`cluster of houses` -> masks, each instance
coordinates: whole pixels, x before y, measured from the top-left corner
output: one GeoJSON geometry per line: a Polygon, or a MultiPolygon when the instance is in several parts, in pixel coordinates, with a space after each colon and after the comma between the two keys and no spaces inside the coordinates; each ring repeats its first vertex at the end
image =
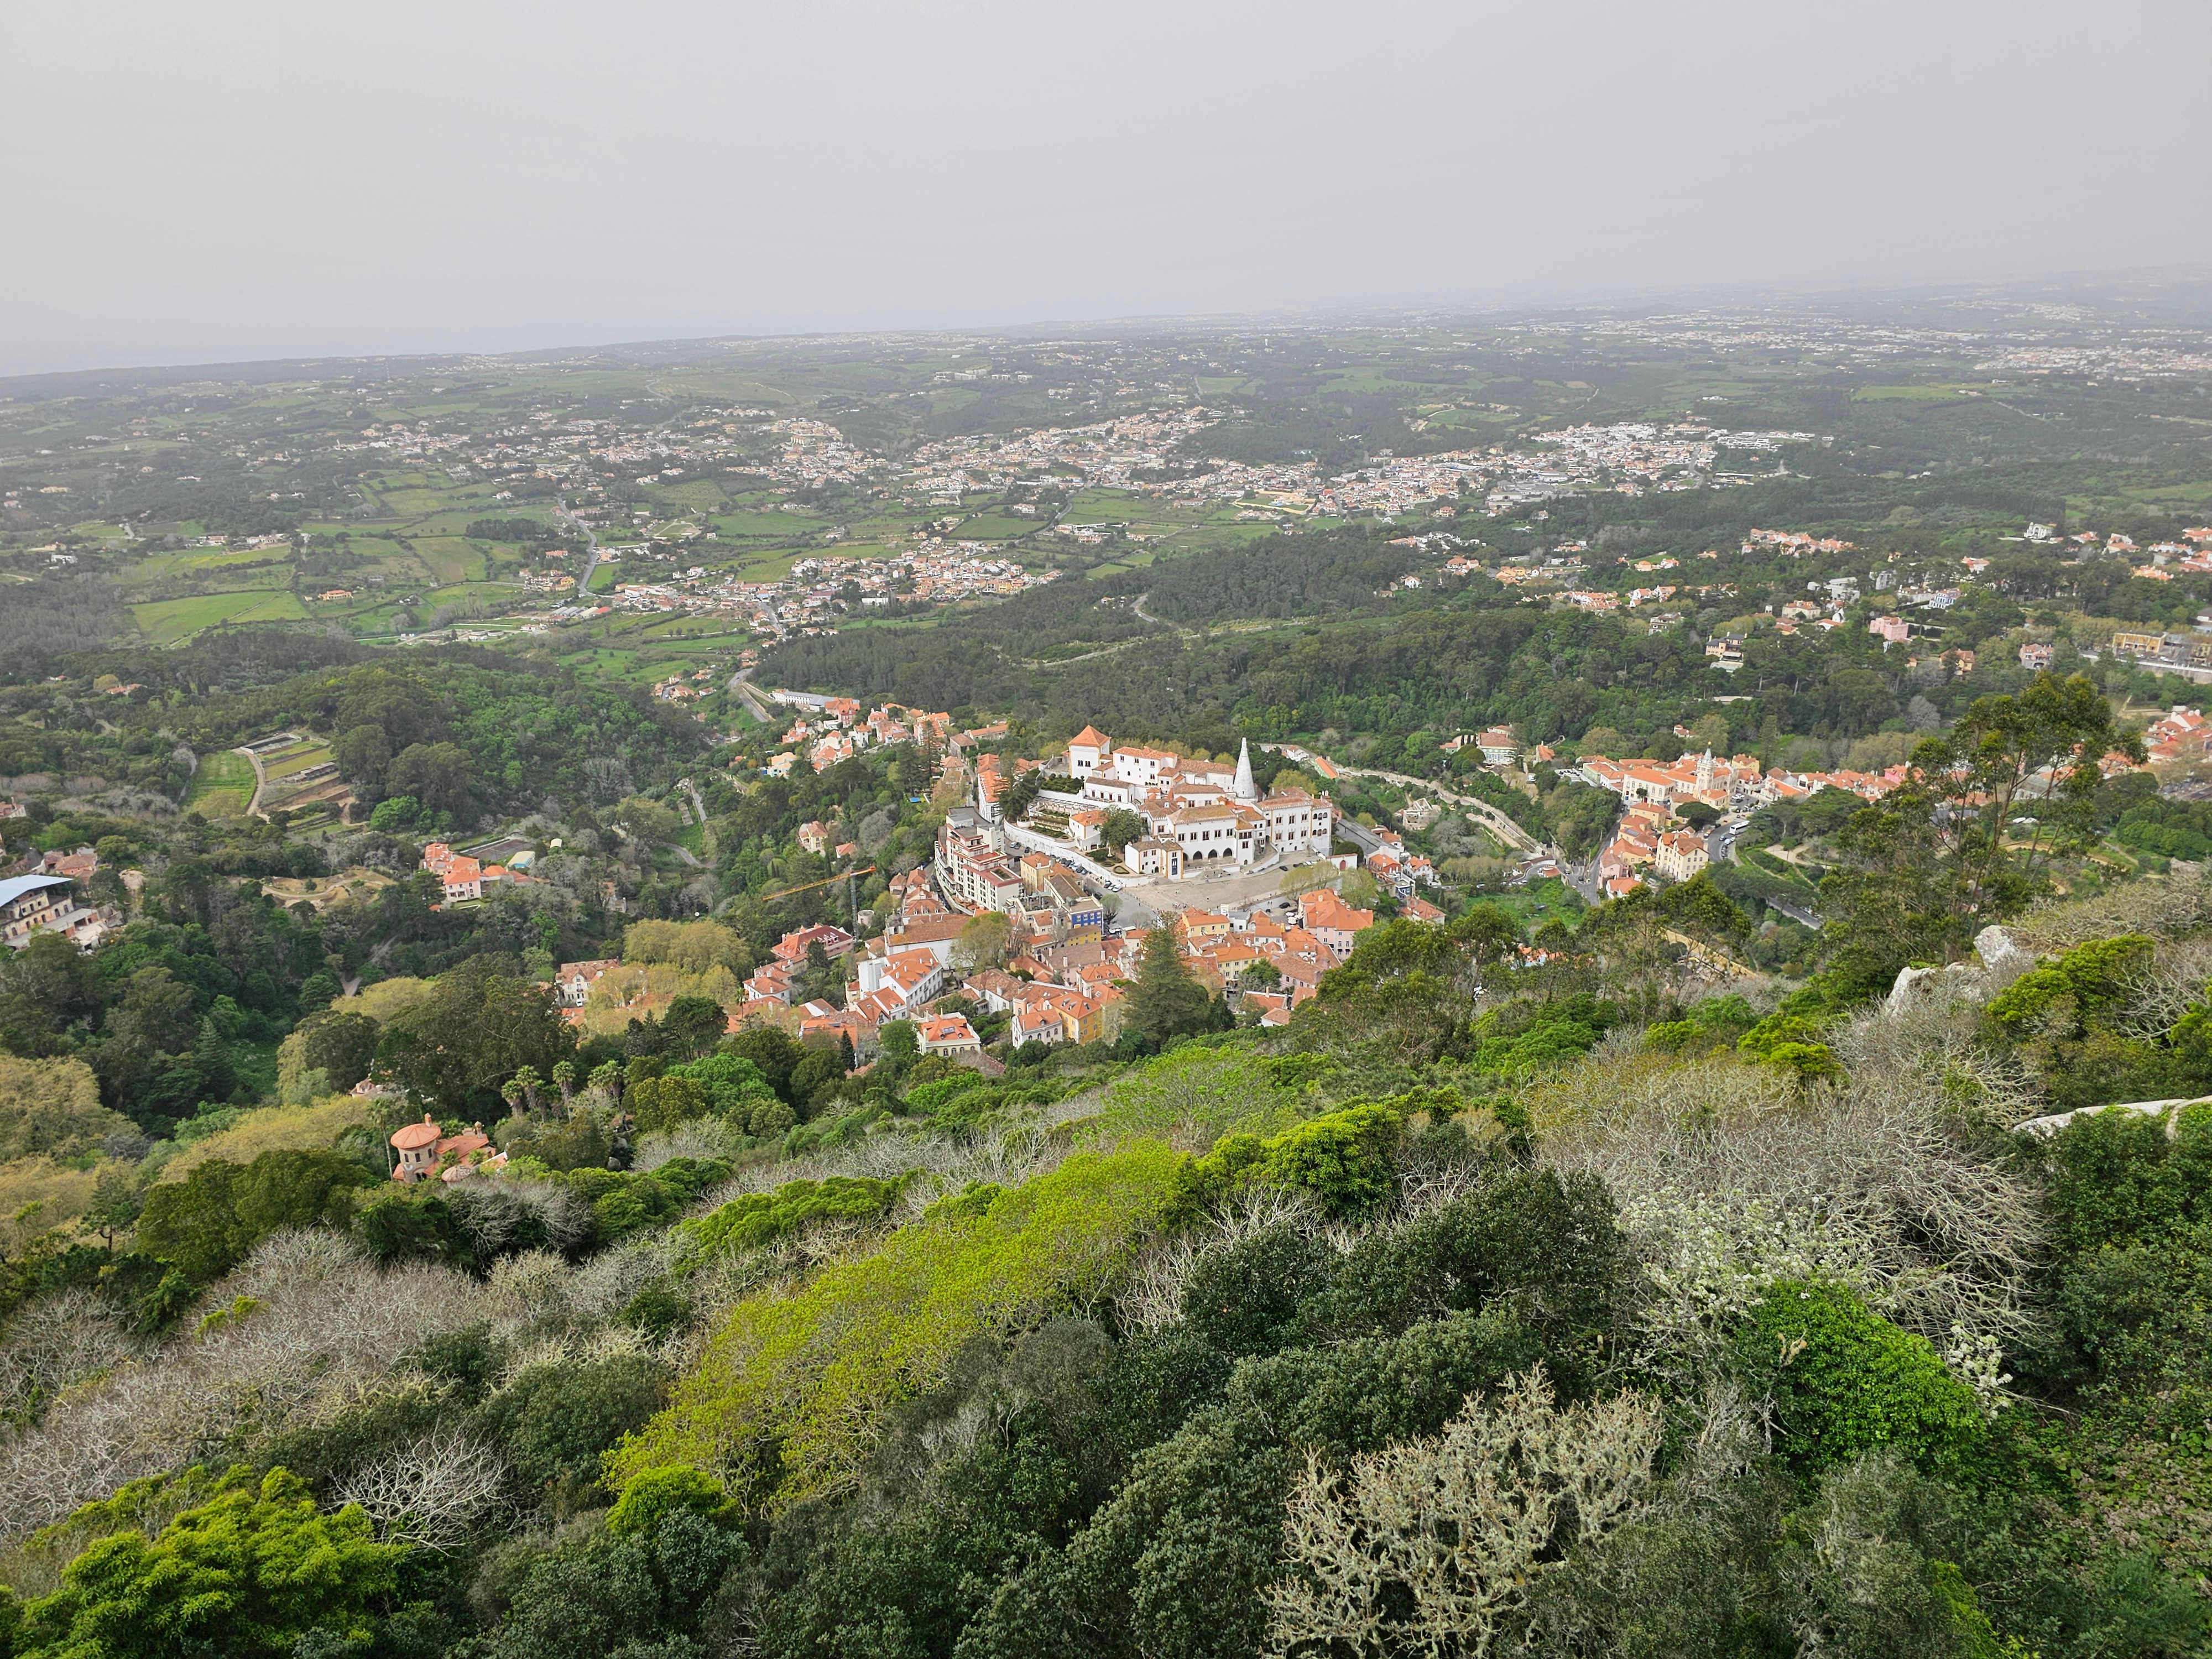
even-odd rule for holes
{"type": "Polygon", "coordinates": [[[2175,704],[2169,713],[2147,728],[2143,734],[2148,763],[2154,767],[2198,762],[2212,756],[2212,722],[2208,722],[2200,709],[2175,704]]]}
{"type": "MultiPolygon", "coordinates": [[[[2178,672],[2192,678],[2212,672],[2212,635],[2121,630],[2112,636],[2112,648],[2116,656],[2128,657],[2165,672],[2178,672]]],[[[2039,648],[2047,654],[2052,648],[2045,645],[2039,648]]],[[[2027,660],[2025,653],[2029,647],[2023,646],[2023,663],[2027,660]]]]}
{"type": "Polygon", "coordinates": [[[1613,839],[1599,855],[1598,872],[1608,896],[1621,896],[1642,884],[1645,870],[1666,881],[1687,880],[1706,867],[1711,854],[1706,837],[1679,819],[1676,809],[1696,801],[1723,815],[1744,815],[1777,801],[1804,799],[1825,787],[1840,788],[1873,801],[1905,782],[1908,769],[1894,766],[1878,775],[1844,770],[1801,773],[1761,768],[1755,756],[1716,757],[1708,750],[1669,763],[1589,756],[1562,769],[1560,775],[1608,790],[1620,796],[1625,808],[1613,839]]]}
{"type": "Polygon", "coordinates": [[[447,842],[432,842],[422,849],[419,867],[440,878],[447,903],[477,901],[502,890],[533,881],[528,871],[533,855],[526,848],[509,854],[506,863],[487,862],[479,857],[457,853],[447,842]]]}
{"type": "Polygon", "coordinates": [[[802,757],[816,774],[866,750],[920,742],[950,762],[962,762],[979,746],[1006,735],[1003,721],[969,730],[957,729],[950,714],[920,710],[893,703],[866,709],[857,700],[780,689],[772,693],[773,701],[797,711],[793,723],[779,741],[787,752],[773,758],[766,769],[773,775],[788,775],[802,757]]]}

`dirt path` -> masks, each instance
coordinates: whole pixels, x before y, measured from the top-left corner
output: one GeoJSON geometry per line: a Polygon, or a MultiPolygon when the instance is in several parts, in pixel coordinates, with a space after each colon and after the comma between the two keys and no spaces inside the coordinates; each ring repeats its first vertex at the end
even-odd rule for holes
{"type": "Polygon", "coordinates": [[[241,746],[231,751],[246,757],[252,768],[256,779],[256,785],[245,814],[249,817],[259,815],[260,800],[268,783],[262,759],[249,748],[241,746]]]}

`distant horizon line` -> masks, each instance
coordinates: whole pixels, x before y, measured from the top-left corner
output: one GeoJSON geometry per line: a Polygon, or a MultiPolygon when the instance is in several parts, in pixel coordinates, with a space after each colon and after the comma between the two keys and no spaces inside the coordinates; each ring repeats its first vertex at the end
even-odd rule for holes
{"type": "MultiPolygon", "coordinates": [[[[1698,283],[1569,290],[1556,283],[1498,289],[1487,294],[1352,296],[1231,311],[1175,310],[1084,314],[990,322],[948,319],[868,323],[764,319],[755,326],[569,340],[542,344],[283,353],[255,357],[185,357],[32,370],[0,375],[0,399],[38,393],[33,387],[115,378],[274,378],[270,371],[301,373],[321,365],[434,368],[481,360],[517,363],[588,354],[739,345],[969,336],[1004,338],[1075,331],[1271,326],[1298,329],[1399,325],[1420,319],[1652,309],[1668,305],[1845,298],[1903,301],[2049,285],[2212,283],[2212,264],[2087,269],[1927,281],[1844,277],[1735,283],[1698,283]]],[[[2194,326],[2212,327],[2212,291],[2207,291],[2205,317],[2194,326]]]]}

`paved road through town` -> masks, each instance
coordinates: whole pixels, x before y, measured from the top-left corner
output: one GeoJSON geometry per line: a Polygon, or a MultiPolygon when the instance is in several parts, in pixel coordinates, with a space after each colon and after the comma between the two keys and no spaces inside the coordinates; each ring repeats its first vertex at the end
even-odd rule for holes
{"type": "Polygon", "coordinates": [[[587,562],[578,586],[576,599],[578,603],[586,603],[592,578],[602,553],[595,532],[568,508],[564,498],[556,495],[556,516],[586,540],[588,552],[587,562]]]}

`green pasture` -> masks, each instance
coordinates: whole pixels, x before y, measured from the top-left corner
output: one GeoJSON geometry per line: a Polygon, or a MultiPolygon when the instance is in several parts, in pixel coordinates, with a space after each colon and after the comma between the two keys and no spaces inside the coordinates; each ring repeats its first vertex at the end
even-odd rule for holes
{"type": "Polygon", "coordinates": [[[795,537],[810,534],[832,522],[827,518],[810,513],[788,513],[770,509],[721,514],[714,517],[712,524],[720,535],[757,538],[795,537]]]}
{"type": "Polygon", "coordinates": [[[958,539],[1004,541],[1020,538],[1036,533],[1044,522],[1042,519],[986,512],[964,520],[952,534],[958,539]]]}
{"type": "Polygon", "coordinates": [[[143,582],[187,573],[231,571],[289,565],[292,556],[289,545],[235,551],[195,550],[152,554],[125,568],[126,579],[143,582]]]}
{"type": "Polygon", "coordinates": [[[487,557],[482,546],[461,538],[442,537],[412,538],[416,556],[435,580],[443,586],[483,580],[487,557]]]}
{"type": "Polygon", "coordinates": [[[243,816],[252,799],[256,781],[251,761],[242,755],[226,750],[202,756],[185,800],[186,810],[198,810],[209,817],[243,816]]]}
{"type": "Polygon", "coordinates": [[[307,613],[289,590],[258,588],[138,605],[131,607],[138,629],[152,645],[167,646],[179,643],[211,627],[227,623],[304,619],[307,613]]]}
{"type": "Polygon", "coordinates": [[[1940,383],[1936,384],[1867,386],[1854,388],[1850,396],[1853,402],[1935,402],[1955,400],[1966,392],[1987,393],[1989,384],[1940,383]]]}

